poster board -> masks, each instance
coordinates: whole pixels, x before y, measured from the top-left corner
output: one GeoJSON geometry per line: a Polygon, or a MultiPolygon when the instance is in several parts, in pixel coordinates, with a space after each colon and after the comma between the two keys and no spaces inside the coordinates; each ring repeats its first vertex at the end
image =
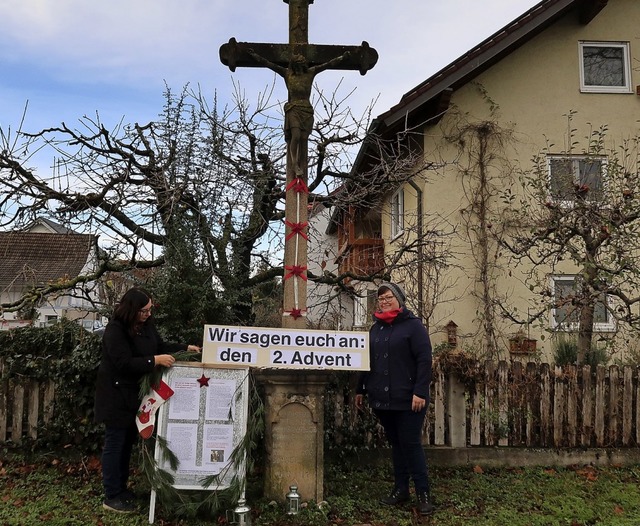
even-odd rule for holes
{"type": "Polygon", "coordinates": [[[221,369],[191,362],[178,362],[165,373],[164,381],[174,390],[174,394],[160,409],[158,420],[158,435],[167,440],[169,449],[177,456],[180,462],[177,471],[172,471],[168,462],[161,457],[158,445],[156,443],[156,458],[159,468],[171,473],[175,480],[174,485],[176,489],[203,490],[201,480],[209,476],[225,472],[218,487],[208,489],[222,489],[228,487],[236,472],[226,468],[232,451],[242,440],[247,428],[248,369],[221,369]]]}
{"type": "MultiPolygon", "coordinates": [[[[175,392],[158,410],[157,421],[157,435],[165,439],[169,448],[179,461],[178,469],[172,470],[169,461],[163,457],[160,445],[156,440],[155,457],[158,467],[174,476],[173,488],[180,490],[221,490],[230,486],[235,476],[244,471],[244,461],[234,467],[230,461],[231,452],[240,444],[246,433],[248,414],[249,368],[217,368],[196,362],[177,362],[163,375],[163,379],[175,392]],[[203,482],[208,476],[221,474],[218,484],[204,487],[203,482]]],[[[153,523],[156,493],[152,491],[149,518],[149,523],[153,523]]]]}

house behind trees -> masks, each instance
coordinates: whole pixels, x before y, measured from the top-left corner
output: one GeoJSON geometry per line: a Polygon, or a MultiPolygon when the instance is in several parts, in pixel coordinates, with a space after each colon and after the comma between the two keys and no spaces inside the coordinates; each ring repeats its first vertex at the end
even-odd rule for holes
{"type": "MultiPolygon", "coordinates": [[[[334,213],[326,231],[337,243],[333,264],[349,261],[349,254],[375,238],[388,266],[397,252],[418,236],[431,236],[432,252],[447,253],[446,258],[432,258],[416,251],[404,265],[392,267],[390,278],[405,285],[409,307],[424,316],[434,344],[474,351],[480,356],[508,357],[510,352],[523,353],[528,357],[550,359],[559,340],[576,337],[586,301],[575,292],[587,281],[592,317],[591,345],[606,345],[609,352],[624,358],[636,329],[622,325],[623,311],[619,298],[612,295],[624,281],[630,285],[629,296],[637,295],[633,273],[625,266],[613,268],[619,245],[607,244],[607,229],[619,227],[612,213],[621,194],[626,199],[637,199],[640,92],[636,86],[640,61],[640,3],[635,0],[544,0],[411,90],[373,122],[361,151],[351,172],[365,177],[385,155],[416,157],[414,176],[386,193],[378,204],[334,213]],[[541,242],[554,243],[569,228],[566,224],[554,231],[541,229],[553,209],[558,222],[574,214],[579,200],[590,205],[591,215],[601,213],[602,250],[588,266],[580,252],[591,238],[583,231],[581,241],[542,257],[541,242]],[[593,276],[607,265],[607,272],[593,276]]],[[[349,291],[340,292],[354,303],[350,316],[354,328],[368,324],[377,282],[351,281],[349,291]]],[[[625,226],[630,254],[640,248],[633,219],[625,226]]],[[[639,308],[630,305],[627,318],[632,319],[639,308]]],[[[571,227],[580,231],[582,218],[571,227]]]]}
{"type": "Polygon", "coordinates": [[[80,286],[43,296],[38,295],[38,288],[68,281],[80,275],[89,274],[97,263],[97,240],[95,235],[77,233],[42,217],[24,230],[0,232],[0,294],[2,304],[12,304],[27,295],[32,299],[15,310],[6,310],[0,314],[0,329],[6,329],[28,325],[44,326],[64,318],[75,320],[90,331],[101,324],[101,317],[95,310],[95,294],[92,285],[80,286]]]}

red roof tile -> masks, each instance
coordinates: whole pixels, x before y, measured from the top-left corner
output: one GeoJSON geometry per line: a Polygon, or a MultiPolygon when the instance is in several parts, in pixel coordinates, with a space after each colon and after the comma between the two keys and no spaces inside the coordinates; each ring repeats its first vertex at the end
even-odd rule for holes
{"type": "Polygon", "coordinates": [[[0,232],[0,292],[12,288],[21,289],[27,285],[41,284],[67,277],[77,277],[88,259],[96,236],[84,234],[63,234],[20,232],[0,232]]]}

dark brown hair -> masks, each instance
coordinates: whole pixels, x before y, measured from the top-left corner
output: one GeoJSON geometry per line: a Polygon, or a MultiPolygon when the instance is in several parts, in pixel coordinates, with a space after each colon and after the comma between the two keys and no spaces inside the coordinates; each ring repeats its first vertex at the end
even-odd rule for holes
{"type": "Polygon", "coordinates": [[[151,299],[150,293],[141,288],[135,287],[130,289],[124,294],[114,311],[113,319],[122,322],[128,330],[132,336],[139,324],[138,317],[138,312],[147,305],[151,299]]]}

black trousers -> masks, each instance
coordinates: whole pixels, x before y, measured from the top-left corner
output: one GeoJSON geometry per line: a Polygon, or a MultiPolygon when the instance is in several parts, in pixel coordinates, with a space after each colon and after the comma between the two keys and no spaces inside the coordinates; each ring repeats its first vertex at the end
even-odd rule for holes
{"type": "Polygon", "coordinates": [[[107,500],[115,498],[127,489],[127,484],[129,476],[132,449],[138,438],[138,431],[134,421],[129,428],[122,428],[106,427],[104,445],[102,456],[102,471],[104,492],[107,500]]]}
{"type": "Polygon", "coordinates": [[[426,415],[426,407],[419,412],[410,411],[374,410],[384,429],[386,437],[391,447],[394,476],[395,488],[401,492],[408,492],[410,482],[412,478],[417,493],[425,493],[430,494],[430,486],[428,468],[424,451],[421,441],[423,423],[426,415]]]}

